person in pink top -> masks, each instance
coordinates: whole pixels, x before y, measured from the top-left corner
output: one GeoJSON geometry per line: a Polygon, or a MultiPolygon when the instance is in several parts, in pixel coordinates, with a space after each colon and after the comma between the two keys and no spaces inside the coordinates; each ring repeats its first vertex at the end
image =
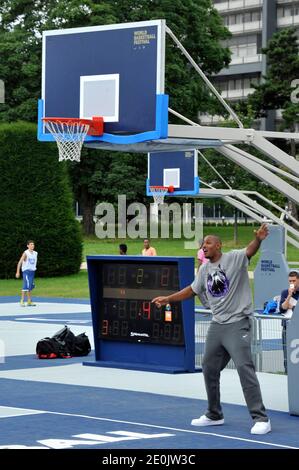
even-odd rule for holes
{"type": "Polygon", "coordinates": [[[157,256],[156,250],[155,248],[150,246],[150,242],[149,239],[144,239],[144,247],[142,251],[142,255],[145,256],[157,256]]]}
{"type": "Polygon", "coordinates": [[[199,249],[197,253],[198,265],[198,270],[202,264],[204,264],[208,263],[209,260],[206,258],[204,252],[202,248],[203,243],[201,240],[199,243],[199,249]]]}

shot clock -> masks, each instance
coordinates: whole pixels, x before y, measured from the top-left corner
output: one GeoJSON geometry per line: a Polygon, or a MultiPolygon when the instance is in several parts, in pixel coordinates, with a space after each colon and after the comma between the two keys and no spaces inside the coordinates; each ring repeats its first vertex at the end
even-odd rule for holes
{"type": "Polygon", "coordinates": [[[99,309],[99,337],[103,339],[118,340],[133,342],[149,342],[154,343],[184,345],[184,336],[181,303],[175,303],[158,308],[151,300],[160,295],[169,295],[179,290],[178,266],[173,264],[163,265],[159,263],[134,264],[128,263],[111,263],[104,264],[102,271],[102,280],[101,284],[102,292],[101,301],[99,309]]]}
{"type": "Polygon", "coordinates": [[[170,372],[179,372],[194,371],[195,354],[194,335],[194,298],[181,302],[172,302],[159,308],[152,302],[153,298],[160,296],[168,296],[191,284],[194,278],[194,258],[184,257],[105,256],[88,256],[87,261],[94,335],[96,360],[93,364],[89,362],[83,364],[110,367],[117,367],[170,372]]]}

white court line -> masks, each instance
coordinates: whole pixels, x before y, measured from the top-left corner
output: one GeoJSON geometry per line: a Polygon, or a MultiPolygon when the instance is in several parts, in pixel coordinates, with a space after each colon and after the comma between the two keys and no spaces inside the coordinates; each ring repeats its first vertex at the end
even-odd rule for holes
{"type": "Polygon", "coordinates": [[[3,406],[0,406],[0,418],[6,418],[22,416],[26,416],[36,414],[43,414],[46,412],[41,411],[31,410],[23,408],[19,408],[3,406]],[[10,412],[10,414],[2,414],[3,411],[7,411],[6,410],[15,410],[15,412],[11,411],[10,412]]]}
{"type": "Polygon", "coordinates": [[[15,321],[25,321],[23,322],[30,321],[50,322],[61,322],[61,321],[65,323],[69,322],[76,323],[85,324],[90,322],[91,324],[91,319],[89,320],[84,320],[68,319],[59,318],[53,319],[49,319],[34,317],[25,317],[27,318],[21,317],[23,318],[15,318],[15,321]]]}
{"type": "MultiPolygon", "coordinates": [[[[270,443],[268,442],[249,439],[239,437],[229,436],[222,434],[205,432],[199,431],[195,431],[186,429],[176,428],[166,426],[154,425],[150,424],[113,419],[97,417],[72,413],[67,413],[50,411],[46,410],[38,410],[28,409],[28,411],[52,414],[55,415],[67,416],[102,421],[140,426],[155,428],[186,433],[219,437],[221,438],[247,442],[261,444],[266,445],[271,447],[275,447],[291,449],[299,449],[299,447],[295,447],[281,444],[270,443]]],[[[20,409],[13,407],[6,407],[13,409],[20,409]]],[[[2,408],[6,408],[4,405],[2,408]]],[[[23,410],[25,408],[19,408],[23,410]]]]}
{"type": "Polygon", "coordinates": [[[47,302],[43,302],[39,303],[34,307],[21,307],[18,301],[17,303],[0,303],[0,318],[3,316],[7,317],[16,316],[27,315],[58,314],[63,314],[84,313],[91,314],[91,308],[90,304],[63,303],[47,302]],[[28,309],[31,309],[29,314],[28,309]]]}

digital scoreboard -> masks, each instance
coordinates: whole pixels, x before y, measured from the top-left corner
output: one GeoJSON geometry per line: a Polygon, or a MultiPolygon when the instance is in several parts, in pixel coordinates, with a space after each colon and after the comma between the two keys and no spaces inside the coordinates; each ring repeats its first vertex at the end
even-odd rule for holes
{"type": "Polygon", "coordinates": [[[172,303],[165,311],[165,306],[159,309],[150,301],[161,294],[166,296],[179,290],[178,269],[177,265],[153,263],[122,263],[112,262],[103,264],[102,275],[102,293],[99,314],[99,327],[98,336],[103,339],[111,339],[135,342],[152,342],[162,344],[169,344],[184,345],[184,337],[181,307],[180,303],[172,303]]]}
{"type": "Polygon", "coordinates": [[[158,371],[175,373],[180,372],[194,371],[195,366],[194,337],[194,298],[181,302],[173,302],[160,308],[150,301],[157,296],[167,296],[191,284],[194,278],[194,259],[187,257],[179,257],[105,256],[88,256],[87,261],[92,312],[96,359],[95,363],[85,363],[85,365],[93,365],[158,371]]]}

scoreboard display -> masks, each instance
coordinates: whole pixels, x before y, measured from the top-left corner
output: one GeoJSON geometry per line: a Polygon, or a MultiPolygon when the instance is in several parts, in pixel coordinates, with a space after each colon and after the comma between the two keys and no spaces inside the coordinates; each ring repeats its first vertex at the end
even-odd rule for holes
{"type": "Polygon", "coordinates": [[[194,278],[194,257],[157,257],[125,256],[87,256],[87,262],[95,348],[95,362],[83,364],[105,367],[117,367],[142,370],[160,371],[172,373],[189,371],[195,372],[195,341],[194,298],[179,302],[173,302],[159,308],[152,302],[153,298],[160,296],[168,296],[191,284],[194,278]]]}
{"type": "Polygon", "coordinates": [[[181,302],[172,303],[167,306],[167,311],[165,306],[159,308],[150,301],[160,295],[167,296],[179,290],[178,266],[173,264],[145,263],[130,263],[110,262],[103,265],[101,286],[102,290],[101,301],[99,307],[99,337],[103,339],[120,340],[134,342],[150,342],[164,344],[184,345],[184,337],[181,302]]]}

